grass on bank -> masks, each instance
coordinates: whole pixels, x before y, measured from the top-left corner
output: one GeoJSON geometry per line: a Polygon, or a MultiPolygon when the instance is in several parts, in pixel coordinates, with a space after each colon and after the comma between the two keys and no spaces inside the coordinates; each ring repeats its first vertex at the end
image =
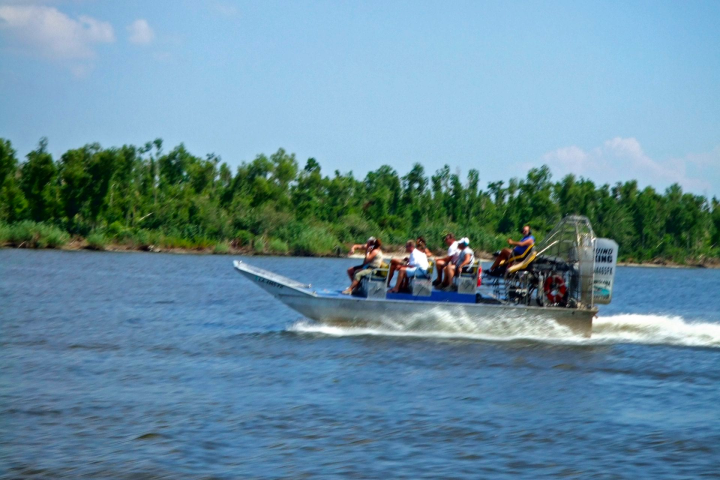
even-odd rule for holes
{"type": "MultiPolygon", "coordinates": [[[[292,222],[276,229],[273,233],[257,235],[247,230],[238,230],[229,238],[213,238],[203,232],[198,232],[190,238],[185,238],[182,231],[171,230],[167,232],[127,227],[116,221],[106,227],[99,227],[89,231],[85,238],[88,249],[102,251],[114,246],[140,250],[183,250],[211,252],[217,254],[228,254],[238,252],[266,255],[323,256],[341,255],[347,252],[347,244],[354,240],[361,241],[378,226],[364,224],[356,219],[344,218],[348,223],[347,229],[342,230],[330,225],[323,224],[305,225],[298,222],[292,222]]],[[[0,246],[9,246],[21,248],[62,248],[70,242],[72,236],[62,228],[54,225],[25,220],[12,224],[0,223],[0,246]]],[[[619,262],[690,265],[711,264],[717,253],[709,250],[695,258],[688,257],[683,249],[667,247],[657,258],[635,258],[621,255],[619,262]]],[[[469,235],[475,250],[490,252],[496,244],[504,243],[504,236],[478,230],[453,228],[469,235]]],[[[379,238],[387,239],[384,249],[388,251],[398,250],[406,238],[399,233],[378,229],[379,238]]],[[[440,230],[436,231],[430,226],[419,229],[427,232],[427,239],[441,236],[440,230]]],[[[434,250],[442,251],[442,245],[430,243],[434,250]]]]}
{"type": "Polygon", "coordinates": [[[0,244],[9,244],[10,246],[28,248],[58,248],[63,246],[68,243],[70,239],[70,235],[61,229],[51,225],[29,221],[23,221],[13,224],[0,224],[0,244]]]}
{"type": "Polygon", "coordinates": [[[215,254],[226,254],[230,253],[230,248],[227,242],[220,242],[215,245],[213,252],[215,254]]]}
{"type": "MultiPolygon", "coordinates": [[[[109,225],[88,229],[84,235],[86,249],[102,251],[117,245],[128,249],[149,250],[184,250],[207,251],[219,254],[229,253],[236,251],[265,255],[326,256],[344,254],[347,250],[346,244],[351,242],[346,237],[364,236],[371,227],[351,224],[345,231],[326,224],[305,225],[299,222],[293,222],[277,227],[273,233],[256,234],[247,230],[237,230],[235,234],[229,238],[216,238],[204,232],[192,232],[193,236],[185,236],[185,232],[172,229],[165,231],[126,227],[119,222],[114,222],[109,225]]],[[[61,248],[70,242],[72,236],[62,228],[54,225],[29,221],[23,221],[12,224],[0,223],[0,246],[5,245],[24,248],[61,248]]],[[[379,232],[387,238],[393,237],[389,232],[379,232]]],[[[74,241],[82,240],[82,236],[75,234],[74,241]]],[[[393,247],[386,241],[385,247],[389,250],[393,247]]]]}
{"type": "Polygon", "coordinates": [[[106,247],[109,242],[109,240],[106,236],[101,233],[97,232],[92,232],[86,239],[89,249],[94,250],[103,251],[106,247]]]}

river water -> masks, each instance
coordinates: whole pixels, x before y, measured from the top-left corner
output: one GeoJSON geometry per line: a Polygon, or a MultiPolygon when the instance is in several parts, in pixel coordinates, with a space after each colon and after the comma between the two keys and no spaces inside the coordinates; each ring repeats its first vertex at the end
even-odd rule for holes
{"type": "MultiPolygon", "coordinates": [[[[420,322],[361,330],[316,325],[287,308],[233,271],[230,256],[0,250],[0,477],[9,478],[536,478],[545,476],[579,478],[692,478],[720,476],[720,270],[618,268],[613,304],[602,307],[591,339],[450,319],[424,327],[420,322]]],[[[347,282],[344,272],[353,260],[255,257],[248,262],[321,287],[340,288],[347,282]]]]}

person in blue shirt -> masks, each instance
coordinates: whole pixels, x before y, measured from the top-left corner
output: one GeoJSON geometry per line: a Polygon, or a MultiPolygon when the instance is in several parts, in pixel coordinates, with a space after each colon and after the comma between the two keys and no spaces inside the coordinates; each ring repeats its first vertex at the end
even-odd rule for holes
{"type": "Polygon", "coordinates": [[[531,246],[535,244],[535,237],[533,236],[529,225],[525,225],[522,230],[523,239],[519,241],[515,241],[509,238],[508,237],[507,243],[515,248],[506,248],[501,250],[490,270],[491,272],[496,269],[501,262],[508,259],[513,256],[518,256],[523,254],[531,246]]]}

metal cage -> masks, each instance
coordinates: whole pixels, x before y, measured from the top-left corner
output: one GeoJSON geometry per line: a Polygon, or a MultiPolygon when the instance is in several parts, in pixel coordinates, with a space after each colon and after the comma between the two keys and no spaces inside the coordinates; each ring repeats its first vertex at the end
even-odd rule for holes
{"type": "Polygon", "coordinates": [[[566,270],[563,274],[568,284],[568,297],[574,300],[578,306],[593,306],[593,282],[595,257],[594,250],[596,236],[587,217],[583,216],[567,216],[561,220],[551,232],[538,244],[538,251],[539,263],[546,267],[542,269],[552,271],[553,265],[565,266],[566,270]]]}

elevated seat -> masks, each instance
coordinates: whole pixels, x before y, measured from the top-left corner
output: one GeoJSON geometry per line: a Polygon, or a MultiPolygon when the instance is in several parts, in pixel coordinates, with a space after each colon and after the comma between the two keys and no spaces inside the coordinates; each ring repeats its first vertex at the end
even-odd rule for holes
{"type": "Polygon", "coordinates": [[[507,273],[512,273],[523,270],[527,269],[530,264],[536,260],[537,254],[533,249],[530,253],[526,255],[524,259],[518,263],[514,263],[507,268],[507,273]]]}
{"type": "Polygon", "coordinates": [[[515,254],[506,260],[500,262],[499,266],[507,265],[508,266],[512,265],[513,263],[523,261],[526,257],[530,255],[531,252],[534,252],[534,245],[536,244],[532,243],[520,254],[515,255],[515,254]]]}
{"type": "Polygon", "coordinates": [[[358,296],[377,299],[385,299],[387,291],[387,284],[389,272],[389,263],[383,262],[380,267],[373,268],[371,274],[362,277],[360,285],[356,291],[358,296]]]}
{"type": "Polygon", "coordinates": [[[383,261],[380,266],[372,269],[372,274],[369,276],[377,280],[383,279],[387,280],[389,273],[389,264],[383,261]]]}
{"type": "Polygon", "coordinates": [[[475,294],[477,289],[477,283],[478,273],[480,266],[479,260],[474,260],[472,264],[463,268],[459,274],[455,276],[453,280],[454,284],[457,288],[458,293],[467,294],[475,294]]]}
{"type": "Polygon", "coordinates": [[[505,273],[513,273],[528,268],[537,257],[537,253],[535,250],[535,244],[533,243],[528,246],[521,254],[514,255],[505,260],[501,261],[496,269],[488,271],[486,274],[491,277],[501,277],[505,275],[505,273]]]}

